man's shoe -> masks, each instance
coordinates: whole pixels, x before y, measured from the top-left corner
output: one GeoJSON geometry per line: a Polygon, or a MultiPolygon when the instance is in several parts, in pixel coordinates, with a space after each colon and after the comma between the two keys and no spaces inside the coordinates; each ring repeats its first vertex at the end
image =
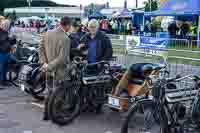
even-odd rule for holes
{"type": "Polygon", "coordinates": [[[48,116],[45,114],[44,113],[43,120],[46,121],[50,120],[48,116]]]}

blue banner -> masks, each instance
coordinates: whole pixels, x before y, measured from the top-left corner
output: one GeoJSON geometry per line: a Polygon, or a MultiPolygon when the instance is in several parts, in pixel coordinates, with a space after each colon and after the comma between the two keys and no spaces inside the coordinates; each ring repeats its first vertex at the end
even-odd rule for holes
{"type": "Polygon", "coordinates": [[[150,48],[157,49],[163,49],[167,48],[167,44],[168,44],[167,38],[161,38],[147,37],[140,37],[140,43],[138,47],[150,48]]]}

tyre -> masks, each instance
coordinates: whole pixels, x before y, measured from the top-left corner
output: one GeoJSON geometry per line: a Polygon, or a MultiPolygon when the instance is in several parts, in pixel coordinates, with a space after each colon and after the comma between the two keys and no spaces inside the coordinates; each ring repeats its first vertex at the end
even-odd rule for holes
{"type": "Polygon", "coordinates": [[[44,81],[43,83],[42,83],[35,87],[27,89],[27,93],[28,93],[34,98],[38,100],[43,101],[45,98],[45,94],[42,93],[47,89],[44,81]]]}
{"type": "Polygon", "coordinates": [[[74,91],[73,92],[73,93],[74,94],[68,93],[73,91],[69,91],[67,90],[71,90],[69,89],[73,90],[75,90],[71,88],[67,89],[69,88],[66,89],[61,86],[52,92],[51,97],[49,99],[49,108],[48,106],[49,112],[49,116],[52,121],[57,124],[63,126],[61,125],[66,125],[71,122],[77,117],[80,112],[80,108],[81,104],[80,96],[74,91]],[[72,102],[69,103],[69,95],[71,95],[72,102]]]}
{"type": "Polygon", "coordinates": [[[46,88],[46,83],[44,82],[40,84],[34,88],[32,88],[32,91],[35,93],[33,94],[37,94],[36,95],[44,92],[46,88]]]}
{"type": "Polygon", "coordinates": [[[142,100],[140,101],[139,101],[135,104],[129,109],[128,114],[124,121],[122,125],[121,132],[122,133],[133,133],[131,132],[140,133],[147,133],[145,132],[152,133],[164,133],[163,130],[162,126],[160,125],[160,121],[159,123],[156,116],[155,118],[155,112],[154,107],[155,109],[154,102],[150,100],[142,100]],[[141,113],[141,107],[143,111],[141,113]]]}

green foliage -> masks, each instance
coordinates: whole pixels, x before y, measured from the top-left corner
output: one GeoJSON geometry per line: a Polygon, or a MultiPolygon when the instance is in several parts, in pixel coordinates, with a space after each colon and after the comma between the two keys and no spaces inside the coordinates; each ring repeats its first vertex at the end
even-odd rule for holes
{"type": "Polygon", "coordinates": [[[156,20],[156,19],[152,21],[152,25],[155,29],[160,30],[161,28],[161,21],[160,20],[156,20]]]}
{"type": "Polygon", "coordinates": [[[150,11],[154,11],[158,9],[158,4],[157,0],[147,0],[149,1],[144,3],[145,5],[145,11],[148,11],[146,12],[150,11]],[[151,2],[151,3],[150,4],[150,2],[151,2]]]}
{"type": "MultiPolygon", "coordinates": [[[[29,6],[28,5],[27,0],[0,0],[1,1],[0,4],[0,14],[3,14],[4,9],[7,8],[23,7],[29,6]]],[[[50,1],[46,1],[42,0],[40,1],[32,1],[31,6],[42,7],[50,6],[54,6],[57,7],[55,6],[69,7],[73,7],[75,6],[67,5],[61,5],[50,1]]]]}

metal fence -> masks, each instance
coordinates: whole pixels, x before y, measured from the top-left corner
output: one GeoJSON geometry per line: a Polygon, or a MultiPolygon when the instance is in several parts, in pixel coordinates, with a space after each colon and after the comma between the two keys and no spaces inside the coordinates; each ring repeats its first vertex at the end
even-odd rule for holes
{"type": "MultiPolygon", "coordinates": [[[[116,62],[122,64],[126,65],[128,68],[131,64],[140,63],[166,63],[168,68],[168,69],[172,75],[170,76],[172,76],[175,74],[187,75],[188,74],[195,74],[200,75],[200,58],[193,58],[177,56],[172,56],[168,54],[170,54],[168,50],[167,53],[168,53],[167,57],[165,57],[158,55],[147,53],[143,52],[145,53],[139,52],[141,53],[129,53],[125,55],[117,55],[117,57],[118,57],[116,62]]],[[[200,50],[199,53],[196,53],[200,55],[200,50]]],[[[193,54],[197,54],[195,53],[190,53],[193,54]]],[[[177,52],[176,50],[175,52],[177,52]]]]}
{"type": "MultiPolygon", "coordinates": [[[[196,40],[181,39],[173,38],[166,38],[166,39],[168,42],[168,48],[173,49],[191,49],[189,50],[193,49],[200,48],[200,41],[196,40]]],[[[110,38],[112,42],[114,48],[117,47],[117,48],[122,45],[122,46],[126,44],[127,38],[127,36],[125,35],[114,35],[108,34],[108,35],[110,38]]],[[[144,36],[147,38],[148,38],[148,36],[144,36]]],[[[153,36],[149,37],[150,38],[153,36]]]]}
{"type": "MultiPolygon", "coordinates": [[[[127,51],[125,43],[126,43],[126,40],[123,40],[123,44],[119,44],[117,40],[113,41],[112,42],[115,56],[117,56],[118,57],[117,62],[118,63],[126,65],[128,68],[131,64],[138,63],[166,63],[171,74],[181,74],[185,75],[190,74],[196,74],[200,75],[200,48],[199,46],[200,42],[198,41],[192,41],[185,39],[168,39],[167,47],[166,50],[162,51],[157,50],[148,48],[139,48],[135,47],[130,50],[127,51]]],[[[123,39],[127,37],[123,36],[123,39]]]]}
{"type": "Polygon", "coordinates": [[[200,48],[200,41],[198,40],[193,40],[191,43],[192,47],[195,48],[200,48]]]}

